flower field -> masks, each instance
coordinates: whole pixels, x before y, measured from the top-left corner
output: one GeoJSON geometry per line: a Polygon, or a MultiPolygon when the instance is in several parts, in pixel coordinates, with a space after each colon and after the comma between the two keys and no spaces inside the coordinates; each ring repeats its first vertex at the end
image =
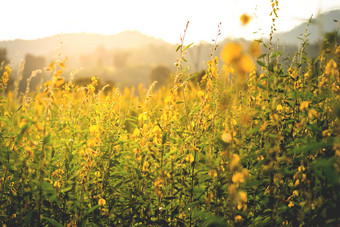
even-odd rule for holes
{"type": "Polygon", "coordinates": [[[256,40],[247,46],[232,41],[223,47],[221,56],[212,57],[207,64],[205,75],[199,80],[187,71],[185,56],[188,46],[181,44],[178,48],[177,72],[172,75],[173,83],[168,87],[156,88],[154,83],[147,89],[142,87],[119,90],[111,87],[97,88],[98,82],[95,77],[85,88],[73,84],[74,73],[67,82],[63,76],[67,61],[59,56],[45,69],[52,77],[38,92],[28,90],[20,97],[16,90],[6,91],[7,83],[12,70],[9,66],[1,65],[0,93],[0,223],[9,226],[268,226],[337,226],[340,222],[340,149],[340,77],[339,73],[340,55],[340,46],[326,41],[318,58],[312,59],[305,53],[306,37],[302,37],[302,42],[298,52],[288,61],[284,61],[284,51],[256,40]],[[259,45],[267,47],[266,52],[260,52],[259,45]]]}

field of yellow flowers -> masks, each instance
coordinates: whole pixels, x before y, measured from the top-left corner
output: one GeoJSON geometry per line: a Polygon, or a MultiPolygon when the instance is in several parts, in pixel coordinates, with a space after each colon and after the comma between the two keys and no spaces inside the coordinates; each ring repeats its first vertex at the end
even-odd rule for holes
{"type": "Polygon", "coordinates": [[[153,83],[149,89],[142,88],[120,90],[112,88],[98,90],[96,77],[85,87],[75,86],[72,82],[73,74],[68,82],[63,79],[66,60],[58,58],[45,68],[52,76],[40,92],[28,91],[20,98],[15,91],[5,91],[12,69],[8,66],[1,66],[0,93],[0,223],[9,226],[88,226],[284,226],[335,226],[340,224],[340,133],[339,121],[340,113],[340,78],[339,74],[340,54],[340,45],[326,43],[317,60],[309,58],[304,49],[306,42],[302,42],[300,49],[287,65],[282,65],[279,60],[283,53],[271,45],[266,53],[260,53],[259,42],[254,41],[246,47],[234,42],[224,45],[221,56],[212,58],[207,64],[206,73],[200,81],[188,73],[184,64],[187,46],[181,44],[178,49],[177,71],[173,76],[173,85],[156,90],[153,83]]]}

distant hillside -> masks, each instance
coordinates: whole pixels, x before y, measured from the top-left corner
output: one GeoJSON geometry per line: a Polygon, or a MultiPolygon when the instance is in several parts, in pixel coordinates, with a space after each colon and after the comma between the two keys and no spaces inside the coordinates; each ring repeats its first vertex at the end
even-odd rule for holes
{"type": "MultiPolygon", "coordinates": [[[[330,32],[335,31],[339,25],[340,19],[340,10],[335,10],[322,14],[318,15],[313,15],[312,22],[308,29],[308,33],[312,33],[308,38],[310,43],[315,43],[319,41],[319,39],[323,39],[324,34],[330,32]],[[333,20],[339,21],[337,22],[333,20]]],[[[287,32],[276,33],[274,36],[274,40],[279,39],[280,43],[284,44],[293,45],[297,45],[302,42],[297,38],[304,33],[308,23],[308,21],[304,23],[287,32]]]]}
{"type": "Polygon", "coordinates": [[[157,45],[161,45],[167,42],[143,34],[137,31],[127,31],[112,35],[106,35],[82,33],[76,34],[69,34],[57,35],[35,40],[22,40],[0,41],[0,48],[6,48],[7,50],[8,58],[12,59],[15,58],[14,61],[17,62],[24,58],[25,54],[29,53],[33,55],[39,55],[43,56],[55,54],[58,47],[59,40],[63,42],[62,47],[62,53],[69,56],[81,54],[87,54],[93,52],[98,46],[102,46],[108,50],[117,48],[122,49],[133,49],[142,47],[150,44],[157,45]]]}

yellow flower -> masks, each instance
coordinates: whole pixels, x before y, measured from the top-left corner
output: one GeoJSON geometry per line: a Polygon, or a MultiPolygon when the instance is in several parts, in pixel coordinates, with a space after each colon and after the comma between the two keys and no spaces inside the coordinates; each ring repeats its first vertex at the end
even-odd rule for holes
{"type": "Polygon", "coordinates": [[[244,182],[244,178],[243,174],[239,173],[241,172],[236,172],[232,177],[232,181],[235,183],[243,183],[244,182]]]}
{"type": "Polygon", "coordinates": [[[243,191],[240,191],[239,193],[239,197],[242,202],[246,203],[247,201],[247,193],[243,191]]]}
{"type": "Polygon", "coordinates": [[[303,101],[300,105],[299,110],[302,111],[308,108],[310,103],[312,102],[307,101],[303,101]]]}
{"type": "Polygon", "coordinates": [[[309,109],[308,116],[310,119],[317,118],[318,116],[317,110],[316,112],[314,109],[311,109],[310,111],[309,109]]]}
{"type": "Polygon", "coordinates": [[[232,159],[232,161],[230,165],[230,169],[231,171],[235,170],[238,166],[240,159],[240,158],[237,154],[233,154],[232,159]]]}
{"type": "Polygon", "coordinates": [[[202,99],[204,98],[204,92],[200,90],[199,92],[198,90],[197,96],[202,99]]]}
{"type": "Polygon", "coordinates": [[[95,87],[91,84],[90,84],[87,86],[89,94],[93,94],[95,91],[95,87]]]}
{"type": "Polygon", "coordinates": [[[330,59],[325,68],[325,73],[326,75],[339,76],[339,71],[338,71],[336,62],[332,59],[330,59]]]}
{"type": "Polygon", "coordinates": [[[223,133],[221,137],[222,141],[224,141],[226,143],[231,143],[232,141],[232,137],[230,133],[228,131],[227,133],[223,133]]]}
{"type": "Polygon", "coordinates": [[[98,204],[101,206],[105,206],[106,202],[106,200],[102,198],[98,200],[98,204]]]}
{"type": "Polygon", "coordinates": [[[235,184],[231,184],[228,189],[229,191],[229,195],[230,193],[231,197],[235,197],[237,190],[237,186],[235,184]]]}
{"type": "Polygon", "coordinates": [[[260,42],[256,41],[252,41],[249,48],[249,52],[253,57],[257,57],[261,55],[261,53],[260,42]]]}
{"type": "Polygon", "coordinates": [[[248,169],[244,168],[242,170],[242,175],[247,178],[249,175],[248,169]]]}
{"type": "Polygon", "coordinates": [[[239,71],[243,73],[247,73],[252,72],[255,68],[256,70],[255,65],[253,59],[252,60],[251,56],[247,55],[243,55],[240,59],[237,66],[238,66],[239,71]]]}
{"type": "Polygon", "coordinates": [[[242,25],[244,26],[249,23],[250,19],[250,18],[251,17],[246,14],[242,14],[240,18],[242,25]]]}
{"type": "Polygon", "coordinates": [[[5,67],[5,70],[8,74],[9,76],[11,74],[12,70],[7,64],[5,67]]]}
{"type": "Polygon", "coordinates": [[[62,85],[63,83],[64,85],[64,78],[63,77],[60,77],[56,78],[53,84],[54,88],[56,88],[62,85]]]}
{"type": "Polygon", "coordinates": [[[208,171],[208,175],[212,177],[217,178],[217,171],[215,169],[211,169],[208,171]]]}
{"type": "Polygon", "coordinates": [[[233,62],[234,62],[241,57],[242,53],[242,46],[239,44],[235,42],[228,42],[223,48],[221,52],[221,58],[224,63],[229,64],[233,62]]]}
{"type": "Polygon", "coordinates": [[[260,129],[263,133],[265,131],[268,125],[268,122],[265,122],[261,127],[260,129]]]}
{"type": "Polygon", "coordinates": [[[156,186],[154,187],[161,188],[163,186],[164,180],[160,177],[158,177],[154,184],[156,186]]]}
{"type": "Polygon", "coordinates": [[[101,175],[102,174],[98,171],[96,171],[95,174],[95,176],[99,178],[101,175]]]}
{"type": "Polygon", "coordinates": [[[294,205],[294,204],[291,200],[288,205],[288,207],[293,207],[294,205]]]}
{"type": "Polygon", "coordinates": [[[340,45],[338,45],[335,51],[335,53],[339,58],[340,56],[340,45]]]}
{"type": "Polygon", "coordinates": [[[186,161],[191,163],[194,162],[194,156],[192,154],[188,154],[186,157],[186,161]]]}
{"type": "Polygon", "coordinates": [[[298,196],[299,194],[297,190],[294,190],[293,192],[293,196],[298,196]]]}
{"type": "Polygon", "coordinates": [[[98,84],[98,82],[96,78],[95,77],[91,77],[92,84],[93,86],[97,86],[98,84]]]}
{"type": "Polygon", "coordinates": [[[100,133],[101,129],[99,125],[91,125],[90,128],[90,133],[94,135],[96,135],[100,133]]]}
{"type": "Polygon", "coordinates": [[[234,222],[237,223],[241,221],[242,220],[242,216],[240,215],[236,215],[234,219],[234,222]]]}
{"type": "Polygon", "coordinates": [[[278,104],[276,110],[279,112],[281,112],[283,109],[282,105],[279,104],[279,106],[278,104]]]}
{"type": "Polygon", "coordinates": [[[144,112],[142,113],[138,116],[138,120],[143,122],[147,120],[147,113],[144,112]]]}
{"type": "Polygon", "coordinates": [[[305,167],[303,166],[299,166],[298,169],[299,172],[303,172],[305,169],[305,167]]]}
{"type": "Polygon", "coordinates": [[[60,181],[55,181],[54,186],[56,188],[60,188],[61,186],[61,185],[60,181]]]}
{"type": "Polygon", "coordinates": [[[300,184],[300,181],[301,180],[297,179],[294,184],[295,188],[296,187],[300,184]]]}

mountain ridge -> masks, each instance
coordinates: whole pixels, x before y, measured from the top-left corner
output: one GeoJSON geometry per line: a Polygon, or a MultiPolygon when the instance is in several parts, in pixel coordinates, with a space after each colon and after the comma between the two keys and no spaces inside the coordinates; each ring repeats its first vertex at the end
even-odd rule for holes
{"type": "MultiPolygon", "coordinates": [[[[112,50],[122,50],[129,51],[139,49],[149,45],[165,47],[163,48],[167,49],[175,46],[161,39],[146,35],[138,31],[132,30],[128,30],[115,34],[107,35],[92,33],[69,33],[51,36],[34,40],[15,39],[15,40],[0,41],[0,48],[5,48],[7,51],[7,57],[15,64],[24,59],[26,54],[31,54],[37,56],[44,56],[53,59],[57,52],[59,45],[61,54],[71,57],[78,56],[82,54],[92,54],[96,49],[100,48],[111,51],[112,50]],[[64,42],[60,45],[60,41],[64,42]]],[[[308,37],[310,43],[316,43],[322,38],[321,33],[334,31],[339,23],[335,23],[333,20],[340,21],[340,9],[328,11],[314,18],[308,29],[308,33],[312,33],[308,37]],[[320,28],[322,28],[323,32],[320,32],[320,28]]],[[[297,38],[299,35],[304,33],[308,23],[304,22],[289,31],[277,33],[274,34],[274,40],[278,39],[281,44],[298,45],[301,41],[297,38]]],[[[227,40],[225,39],[220,42],[223,43],[227,40]]]]}

